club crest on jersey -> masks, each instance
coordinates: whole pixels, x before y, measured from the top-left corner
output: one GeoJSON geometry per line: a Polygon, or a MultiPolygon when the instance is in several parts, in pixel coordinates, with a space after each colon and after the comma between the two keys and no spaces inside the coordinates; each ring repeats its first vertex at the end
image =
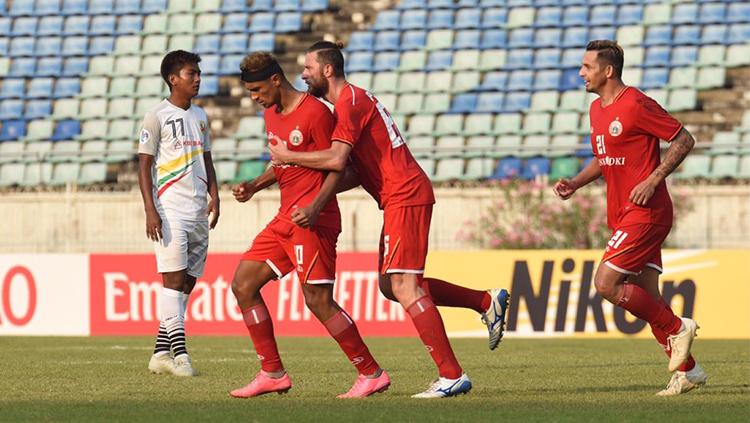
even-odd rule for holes
{"type": "Polygon", "coordinates": [[[144,128],[145,129],[142,129],[140,137],[140,143],[143,144],[147,143],[150,139],[150,134],[148,130],[144,128]]]}
{"type": "Polygon", "coordinates": [[[609,128],[609,134],[614,137],[620,136],[623,131],[623,127],[622,124],[619,120],[615,120],[610,123],[609,128]]]}
{"type": "Polygon", "coordinates": [[[297,146],[299,146],[303,141],[303,135],[301,131],[297,128],[297,129],[292,130],[289,135],[289,141],[292,145],[297,146]]]}
{"type": "Polygon", "coordinates": [[[201,133],[205,133],[206,129],[206,123],[204,121],[200,121],[199,124],[199,126],[201,133]]]}

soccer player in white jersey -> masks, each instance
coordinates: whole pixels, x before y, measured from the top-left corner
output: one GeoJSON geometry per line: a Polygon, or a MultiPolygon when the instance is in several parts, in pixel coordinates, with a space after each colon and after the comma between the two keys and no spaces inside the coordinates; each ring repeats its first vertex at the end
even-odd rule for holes
{"type": "Polygon", "coordinates": [[[160,326],[155,348],[148,367],[152,373],[170,373],[180,376],[194,376],[195,372],[186,348],[184,325],[185,308],[189,294],[204,269],[207,253],[209,228],[214,229],[219,217],[218,187],[210,150],[210,138],[206,113],[199,107],[191,104],[191,100],[198,94],[200,83],[199,55],[178,49],[167,54],[161,64],[161,74],[170,89],[170,96],[145,114],[140,135],[139,152],[139,181],[146,217],[146,236],[154,242],[158,273],[162,273],[163,285],[160,296],[160,326]]]}

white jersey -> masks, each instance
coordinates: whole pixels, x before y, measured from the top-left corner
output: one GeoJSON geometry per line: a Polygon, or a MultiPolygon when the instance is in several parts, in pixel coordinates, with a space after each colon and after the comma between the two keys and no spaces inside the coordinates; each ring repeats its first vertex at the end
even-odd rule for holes
{"type": "Polygon", "coordinates": [[[153,192],[154,202],[161,217],[193,221],[206,219],[208,179],[203,153],[210,151],[210,139],[207,116],[202,108],[192,104],[188,111],[176,106],[165,99],[145,115],[141,131],[138,152],[153,155],[155,165],[152,171],[153,192]]]}

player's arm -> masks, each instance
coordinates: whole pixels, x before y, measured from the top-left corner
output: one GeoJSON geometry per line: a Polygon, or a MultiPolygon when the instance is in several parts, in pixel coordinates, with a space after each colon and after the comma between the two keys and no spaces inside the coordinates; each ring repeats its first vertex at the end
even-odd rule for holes
{"type": "Polygon", "coordinates": [[[323,150],[304,152],[291,151],[287,148],[286,143],[277,138],[275,143],[269,146],[273,162],[281,164],[292,164],[314,169],[340,172],[344,170],[347,164],[352,147],[351,145],[345,142],[337,140],[333,140],[330,148],[323,150]]]}
{"type": "Polygon", "coordinates": [[[553,189],[556,195],[563,200],[567,200],[569,198],[580,188],[592,182],[601,176],[601,170],[598,161],[595,157],[588,164],[584,169],[571,179],[562,178],[558,180],[553,189]]]}
{"type": "Polygon", "coordinates": [[[220,202],[218,190],[218,185],[215,170],[212,159],[211,151],[207,151],[203,153],[204,163],[205,163],[208,181],[208,192],[211,199],[208,205],[207,215],[211,216],[209,223],[209,226],[212,230],[216,225],[218,221],[220,213],[220,202]]]}
{"type": "Polygon", "coordinates": [[[154,166],[154,160],[160,139],[160,125],[158,119],[151,113],[147,113],[144,118],[142,126],[138,149],[139,164],[138,179],[146,216],[146,237],[154,241],[159,241],[162,237],[162,222],[155,205],[153,194],[153,183],[152,174],[154,166]]]}
{"type": "Polygon", "coordinates": [[[233,187],[232,192],[235,198],[239,202],[246,202],[256,193],[276,183],[276,178],[272,168],[269,166],[264,172],[263,174],[252,180],[243,182],[233,187]]]}
{"type": "Polygon", "coordinates": [[[693,148],[695,143],[694,138],[683,126],[674,138],[673,138],[662,162],[651,174],[648,178],[637,185],[631,192],[629,199],[636,205],[645,206],[652,196],[657,186],[680,165],[693,148]]]}
{"type": "Polygon", "coordinates": [[[342,178],[342,172],[331,171],[327,174],[317,195],[311,204],[305,207],[298,208],[293,211],[291,215],[292,221],[296,224],[304,228],[308,228],[315,225],[321,211],[335,196],[340,182],[342,178]]]}

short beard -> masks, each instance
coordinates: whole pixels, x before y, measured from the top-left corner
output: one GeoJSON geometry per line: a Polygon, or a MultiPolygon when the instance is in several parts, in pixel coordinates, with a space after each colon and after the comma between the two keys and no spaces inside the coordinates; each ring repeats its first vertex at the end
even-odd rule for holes
{"type": "Polygon", "coordinates": [[[325,96],[328,91],[329,85],[327,79],[321,76],[320,81],[308,80],[308,93],[316,97],[321,98],[325,96]]]}

